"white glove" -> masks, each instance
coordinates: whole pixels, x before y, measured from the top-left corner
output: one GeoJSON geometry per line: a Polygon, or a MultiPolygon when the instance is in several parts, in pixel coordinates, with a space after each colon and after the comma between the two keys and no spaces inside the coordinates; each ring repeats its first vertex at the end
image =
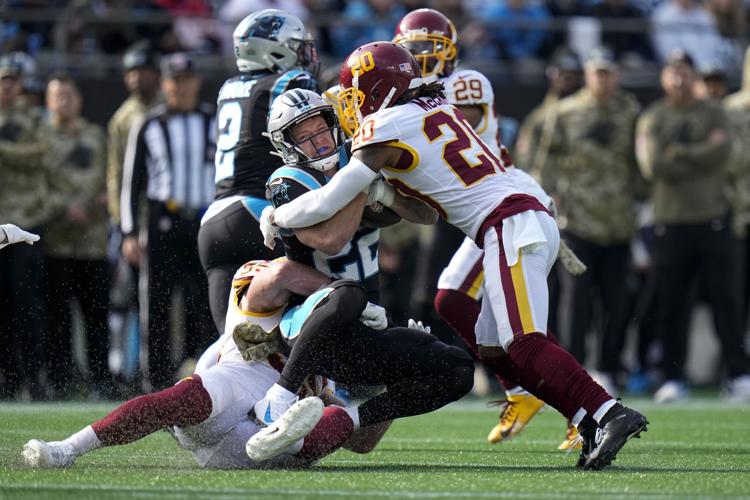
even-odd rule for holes
{"type": "Polygon", "coordinates": [[[360,317],[360,321],[367,326],[376,330],[382,330],[386,328],[388,324],[385,308],[368,302],[360,317]]]}
{"type": "Polygon", "coordinates": [[[275,249],[275,238],[279,237],[279,227],[275,224],[270,222],[270,217],[275,211],[274,207],[269,205],[262,211],[259,222],[261,233],[262,231],[265,246],[271,249],[275,249]]]}
{"type": "Polygon", "coordinates": [[[30,245],[39,240],[40,236],[23,230],[12,224],[5,224],[0,226],[0,248],[10,244],[16,244],[14,243],[24,242],[30,245]]]}
{"type": "Polygon", "coordinates": [[[431,329],[430,326],[425,325],[420,321],[416,321],[412,319],[409,319],[407,325],[409,329],[412,329],[422,331],[426,333],[431,333],[431,329]]]}
{"type": "Polygon", "coordinates": [[[371,205],[375,203],[379,203],[385,207],[389,207],[393,204],[395,196],[395,188],[381,178],[377,179],[370,185],[368,194],[367,205],[371,205]]]}

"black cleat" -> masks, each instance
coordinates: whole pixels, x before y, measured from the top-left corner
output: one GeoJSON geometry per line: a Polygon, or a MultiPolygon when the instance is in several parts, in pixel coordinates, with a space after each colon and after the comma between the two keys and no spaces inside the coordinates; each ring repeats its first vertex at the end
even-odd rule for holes
{"type": "Polygon", "coordinates": [[[588,432],[581,433],[580,436],[582,447],[577,461],[575,467],[578,468],[583,468],[593,450],[596,449],[601,441],[602,435],[602,428],[597,427],[588,432]]]}
{"type": "MultiPolygon", "coordinates": [[[[638,437],[641,432],[647,431],[648,422],[645,416],[634,410],[624,406],[621,411],[612,417],[601,429],[601,435],[590,443],[590,449],[582,468],[589,470],[600,470],[610,465],[619,451],[631,437],[638,437]]],[[[584,450],[586,447],[586,441],[584,441],[584,450]]],[[[585,454],[582,450],[581,458],[585,454]]]]}

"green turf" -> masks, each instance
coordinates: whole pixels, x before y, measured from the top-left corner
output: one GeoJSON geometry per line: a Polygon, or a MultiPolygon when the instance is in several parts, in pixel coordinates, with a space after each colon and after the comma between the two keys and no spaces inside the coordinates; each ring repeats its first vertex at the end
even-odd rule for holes
{"type": "Polygon", "coordinates": [[[66,403],[56,404],[0,404],[0,498],[67,499],[98,498],[308,498],[312,497],[363,498],[384,497],[439,498],[750,498],[750,406],[730,406],[708,398],[673,406],[656,406],[639,400],[632,403],[646,413],[651,423],[649,432],[627,444],[612,467],[600,473],[574,470],[575,454],[567,455],[555,449],[565,432],[563,419],[550,409],[539,415],[520,438],[493,447],[484,441],[496,413],[477,400],[459,403],[433,414],[397,421],[374,452],[360,456],[341,450],[308,471],[204,471],[165,433],[159,433],[132,445],[104,449],[80,458],[73,468],[59,471],[31,470],[20,465],[19,452],[28,438],[61,439],[104,414],[114,405],[66,403]]]}

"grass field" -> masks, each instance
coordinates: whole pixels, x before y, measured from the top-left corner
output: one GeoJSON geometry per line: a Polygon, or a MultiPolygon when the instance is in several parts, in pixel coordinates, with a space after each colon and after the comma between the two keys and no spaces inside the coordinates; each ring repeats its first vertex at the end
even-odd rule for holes
{"type": "Polygon", "coordinates": [[[591,498],[750,498],[750,406],[730,406],[709,398],[672,406],[655,406],[645,401],[628,401],[648,415],[652,426],[642,439],[629,442],[611,468],[601,472],[586,472],[573,469],[577,454],[568,455],[555,449],[564,435],[564,421],[551,409],[541,413],[521,437],[493,447],[485,442],[485,435],[494,421],[495,411],[486,409],[482,401],[469,399],[435,413],[396,422],[375,452],[363,456],[340,450],[309,471],[205,471],[198,468],[189,453],[182,451],[168,434],[161,432],[131,445],[109,448],[84,456],[70,469],[54,471],[29,470],[20,464],[20,449],[29,438],[60,439],[106,413],[113,404],[0,404],[0,498],[67,499],[97,498],[328,498],[562,498],[566,499],[591,498]]]}

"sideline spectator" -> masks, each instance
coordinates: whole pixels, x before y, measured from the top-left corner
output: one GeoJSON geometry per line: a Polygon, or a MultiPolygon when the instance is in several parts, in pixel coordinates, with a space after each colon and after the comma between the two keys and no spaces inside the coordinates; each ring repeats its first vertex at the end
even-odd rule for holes
{"type": "Polygon", "coordinates": [[[619,85],[620,72],[612,50],[601,48],[593,50],[585,65],[585,87],[572,95],[559,101],[550,112],[557,114],[552,127],[545,128],[542,142],[549,143],[550,156],[542,174],[547,192],[558,200],[557,210],[561,220],[562,236],[588,269],[581,276],[563,272],[561,296],[570,321],[561,330],[569,341],[570,352],[583,364],[586,357],[585,340],[589,330],[599,331],[596,367],[599,384],[613,389],[622,369],[620,359],[628,323],[628,290],[623,284],[630,269],[630,243],[635,233],[634,209],[640,177],[634,154],[634,130],[640,107],[634,95],[621,89],[619,85]],[[601,304],[602,321],[593,322],[595,304],[601,304]],[[596,323],[602,327],[592,328],[596,323]]]}
{"type": "Polygon", "coordinates": [[[660,75],[665,97],[651,105],[639,119],[637,130],[637,155],[644,177],[652,180],[655,225],[654,266],[656,285],[657,328],[663,350],[662,369],[666,380],[653,396],[657,402],[668,402],[686,398],[688,394],[684,370],[687,352],[692,290],[699,276],[702,281],[714,316],[715,331],[718,335],[728,379],[728,394],[731,399],[750,401],[750,382],[749,367],[744,345],[741,298],[741,245],[732,233],[730,225],[730,201],[726,193],[727,167],[730,150],[728,117],[715,101],[709,100],[696,100],[692,91],[695,75],[695,66],[692,57],[680,51],[669,58],[660,75]]]}
{"type": "Polygon", "coordinates": [[[716,61],[734,62],[733,51],[722,39],[716,27],[716,22],[711,14],[696,0],[667,0],[654,10],[651,18],[652,24],[651,30],[654,49],[660,62],[665,61],[674,51],[681,50],[692,56],[698,66],[716,61]]]}
{"type": "Polygon", "coordinates": [[[47,86],[47,105],[49,120],[43,131],[57,159],[53,195],[64,210],[48,223],[43,244],[45,256],[43,282],[52,285],[45,288],[47,320],[43,344],[47,354],[48,377],[49,387],[57,398],[65,399],[70,396],[80,378],[75,371],[73,357],[73,325],[71,311],[72,300],[76,298],[82,312],[87,343],[88,376],[90,381],[89,396],[112,397],[112,381],[108,366],[108,352],[109,340],[107,320],[109,291],[106,256],[107,230],[105,176],[106,166],[106,137],[103,128],[86,121],[80,114],[82,98],[74,80],[68,75],[61,74],[52,77],[47,86]]]}
{"type": "MultiPolygon", "coordinates": [[[[21,80],[23,71],[16,58],[7,55],[0,57],[0,154],[0,212],[4,221],[23,227],[33,233],[44,236],[43,227],[48,220],[51,208],[49,200],[49,173],[42,163],[42,156],[45,149],[40,132],[41,114],[37,108],[28,106],[20,97],[22,91],[21,80]]],[[[24,399],[43,397],[43,389],[39,382],[41,335],[41,320],[39,303],[41,278],[42,250],[40,245],[14,245],[0,252],[0,310],[7,315],[0,323],[0,342],[5,348],[4,355],[0,357],[0,399],[11,399],[17,397],[24,399]]]]}

